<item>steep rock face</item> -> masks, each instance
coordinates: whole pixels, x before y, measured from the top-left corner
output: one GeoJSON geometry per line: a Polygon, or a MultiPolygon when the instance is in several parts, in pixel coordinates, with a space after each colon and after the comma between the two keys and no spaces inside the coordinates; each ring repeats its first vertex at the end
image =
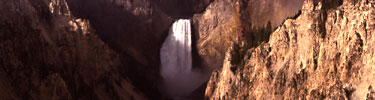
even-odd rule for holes
{"type": "Polygon", "coordinates": [[[289,19],[272,34],[268,43],[264,43],[255,48],[247,50],[242,50],[243,46],[243,42],[233,43],[230,50],[227,51],[223,68],[219,70],[214,71],[207,86],[205,97],[209,99],[305,99],[366,99],[374,98],[375,72],[374,45],[375,41],[374,37],[375,23],[375,1],[371,0],[355,0],[333,1],[327,1],[321,2],[308,0],[304,2],[301,15],[295,19],[289,19]]]}
{"type": "Polygon", "coordinates": [[[222,66],[222,62],[224,58],[224,54],[229,47],[231,42],[235,40],[241,31],[241,26],[239,8],[239,4],[238,0],[215,0],[209,5],[204,13],[200,14],[195,14],[193,18],[194,39],[196,43],[193,43],[196,51],[195,52],[199,55],[194,58],[199,59],[198,65],[204,66],[209,69],[216,68],[222,66]]]}
{"type": "Polygon", "coordinates": [[[120,56],[112,50],[102,41],[96,35],[90,24],[87,20],[77,19],[71,15],[71,13],[65,0],[18,0],[6,1],[2,0],[0,3],[0,10],[2,13],[0,16],[0,92],[0,99],[5,100],[13,100],[22,99],[41,100],[62,99],[66,100],[73,99],[123,99],[127,100],[132,99],[147,99],[132,85],[127,76],[117,70],[124,65],[120,60],[120,56]]]}
{"type": "Polygon", "coordinates": [[[299,14],[302,7],[303,0],[239,0],[240,2],[240,15],[242,30],[242,34],[243,40],[247,41],[242,45],[245,45],[244,49],[246,49],[257,46],[263,42],[268,42],[270,35],[277,27],[281,25],[283,21],[287,18],[292,18],[299,14]]]}
{"type": "Polygon", "coordinates": [[[238,36],[243,36],[247,37],[248,47],[253,47],[257,45],[262,42],[267,40],[269,36],[268,31],[272,31],[272,26],[280,25],[281,21],[290,15],[297,14],[302,5],[302,0],[235,0],[214,0],[206,9],[202,14],[195,14],[193,17],[193,27],[195,34],[194,38],[196,42],[197,52],[199,58],[195,59],[200,59],[200,63],[205,66],[209,66],[211,68],[215,68],[222,65],[226,50],[230,47],[230,43],[233,41],[238,41],[238,36]],[[268,22],[272,22],[269,29],[267,26],[267,31],[263,32],[256,32],[253,30],[261,31],[265,31],[260,28],[266,28],[265,26],[268,22]],[[271,17],[264,17],[269,16],[271,17]]]}
{"type": "MultiPolygon", "coordinates": [[[[246,37],[248,41],[243,44],[247,46],[241,49],[253,47],[266,40],[267,39],[262,37],[267,37],[270,35],[265,33],[270,33],[270,32],[258,33],[250,30],[258,27],[255,25],[249,25],[254,21],[249,19],[254,17],[249,15],[257,15],[258,18],[257,12],[248,9],[256,8],[260,6],[271,6],[267,4],[260,4],[261,0],[254,0],[250,1],[246,0],[214,0],[206,9],[202,14],[195,14],[193,17],[193,29],[195,34],[193,34],[193,58],[196,60],[193,60],[193,67],[203,68],[202,72],[207,73],[211,73],[212,70],[216,68],[220,68],[223,64],[225,53],[230,46],[232,42],[242,43],[244,39],[238,37],[246,37]]],[[[264,10],[271,11],[272,5],[275,3],[272,3],[271,7],[264,8],[264,10]]],[[[270,19],[266,20],[261,19],[261,22],[266,22],[269,20],[273,21],[271,17],[270,19]]],[[[266,2],[277,2],[277,0],[269,0],[266,2]]],[[[299,0],[289,0],[292,2],[295,2],[299,0]]],[[[279,6],[287,6],[284,4],[279,4],[279,6]]],[[[298,4],[297,7],[293,9],[298,11],[298,4]]],[[[277,11],[285,12],[285,9],[277,11]]],[[[283,15],[282,18],[287,17],[286,15],[283,15]]],[[[268,29],[271,31],[272,28],[268,29]]],[[[292,10],[289,14],[293,12],[292,10]]],[[[258,26],[263,27],[263,25],[258,26]]]]}

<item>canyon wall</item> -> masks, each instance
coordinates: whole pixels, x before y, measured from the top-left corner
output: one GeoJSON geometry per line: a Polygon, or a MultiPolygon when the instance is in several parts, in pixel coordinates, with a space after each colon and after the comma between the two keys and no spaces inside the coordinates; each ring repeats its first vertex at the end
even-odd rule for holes
{"type": "Polygon", "coordinates": [[[144,95],[135,87],[134,87],[125,72],[118,71],[124,66],[120,59],[120,55],[113,50],[97,36],[89,21],[77,18],[72,15],[65,0],[11,0],[13,1],[0,0],[0,10],[3,14],[0,14],[0,58],[0,100],[17,100],[21,99],[36,100],[53,100],[57,99],[70,100],[85,99],[89,100],[102,99],[123,99],[127,100],[134,99],[146,99],[144,95]]]}
{"type": "Polygon", "coordinates": [[[373,78],[374,72],[373,32],[374,28],[374,0],[308,0],[304,1],[300,0],[65,0],[13,0],[11,1],[0,1],[0,11],[5,13],[0,15],[0,65],[0,99],[126,99],[168,99],[163,97],[158,88],[163,82],[160,72],[161,59],[160,50],[174,21],[179,18],[192,18],[191,39],[192,69],[200,73],[210,73],[214,70],[207,85],[202,85],[192,94],[193,98],[200,98],[204,95],[208,99],[277,99],[322,98],[343,99],[347,98],[358,99],[373,98],[375,94],[373,78]]]}
{"type": "Polygon", "coordinates": [[[375,93],[374,87],[375,83],[374,78],[375,73],[374,47],[375,9],[374,7],[375,1],[371,0],[353,0],[333,1],[305,0],[301,12],[295,19],[288,19],[272,33],[268,42],[264,42],[254,48],[245,49],[244,45],[246,41],[233,42],[230,48],[226,53],[223,68],[214,71],[207,86],[205,97],[207,99],[308,99],[374,99],[375,93]]]}

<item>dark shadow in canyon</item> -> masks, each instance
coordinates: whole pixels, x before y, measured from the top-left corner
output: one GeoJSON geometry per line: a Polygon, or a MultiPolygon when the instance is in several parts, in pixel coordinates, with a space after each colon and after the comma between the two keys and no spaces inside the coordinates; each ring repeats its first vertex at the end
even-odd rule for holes
{"type": "MultiPolygon", "coordinates": [[[[113,49],[121,55],[123,65],[118,72],[125,77],[129,77],[134,85],[138,88],[149,98],[156,98],[154,99],[162,98],[157,89],[157,85],[160,80],[159,68],[160,62],[159,56],[160,48],[164,39],[168,35],[168,30],[172,22],[171,18],[156,10],[151,13],[149,13],[142,15],[136,15],[132,12],[124,11],[124,9],[121,5],[117,5],[109,0],[67,0],[69,6],[73,14],[77,17],[89,20],[99,37],[113,49]]],[[[147,8],[139,8],[142,9],[155,9],[152,5],[147,8]]],[[[148,2],[144,0],[138,2],[148,2]]]]}
{"type": "MultiPolygon", "coordinates": [[[[175,19],[192,17],[196,13],[201,13],[205,11],[205,8],[214,0],[136,0],[115,0],[111,2],[111,0],[67,0],[69,6],[74,16],[89,20],[99,37],[113,49],[117,52],[121,54],[122,61],[124,65],[119,71],[123,76],[127,76],[132,80],[134,85],[142,91],[149,98],[157,99],[162,98],[157,88],[161,80],[160,71],[160,48],[168,34],[169,29],[175,19]],[[116,4],[116,1],[130,2],[130,4],[135,2],[141,5],[144,3],[149,5],[147,6],[134,6],[133,10],[128,10],[128,7],[132,8],[132,5],[120,4],[116,4]],[[134,12],[138,8],[142,10],[138,12],[134,12]]],[[[255,7],[246,0],[241,0],[247,3],[243,4],[240,12],[244,30],[243,32],[251,47],[255,47],[261,43],[261,42],[268,41],[270,34],[273,31],[275,24],[280,22],[267,19],[256,19],[260,17],[251,16],[256,13],[258,13],[251,9],[255,7]],[[260,25],[264,22],[257,22],[257,25],[253,24],[253,20],[262,20],[268,25],[260,25]]],[[[196,43],[198,37],[196,32],[192,31],[192,61],[193,69],[204,68],[202,65],[202,59],[198,54],[196,43]]],[[[203,86],[200,90],[194,93],[202,93],[197,97],[203,97],[205,88],[203,86]]],[[[283,15],[278,15],[277,19],[287,16],[288,14],[283,15]]],[[[269,14],[270,9],[267,10],[262,16],[269,14]]],[[[193,30],[199,26],[193,26],[192,29],[193,30]]],[[[299,6],[298,4],[294,6],[299,6]]]]}
{"type": "MultiPolygon", "coordinates": [[[[123,64],[119,71],[124,77],[128,77],[132,80],[134,85],[138,88],[149,98],[158,99],[163,98],[158,91],[158,86],[161,81],[161,77],[159,72],[160,68],[160,48],[168,34],[168,31],[174,20],[180,18],[191,18],[194,13],[202,13],[206,7],[213,0],[136,0],[138,1],[130,0],[67,0],[69,6],[74,16],[79,18],[88,19],[91,24],[100,38],[113,49],[121,55],[121,60],[123,64]]],[[[199,56],[194,55],[197,51],[193,48],[193,60],[199,56]]],[[[197,59],[192,62],[196,63],[197,59]]]]}
{"type": "Polygon", "coordinates": [[[158,7],[159,8],[168,15],[172,17],[172,18],[179,19],[186,18],[187,16],[192,17],[193,15],[194,14],[199,13],[203,13],[208,5],[215,0],[151,0],[152,2],[156,2],[155,3],[158,7]]]}

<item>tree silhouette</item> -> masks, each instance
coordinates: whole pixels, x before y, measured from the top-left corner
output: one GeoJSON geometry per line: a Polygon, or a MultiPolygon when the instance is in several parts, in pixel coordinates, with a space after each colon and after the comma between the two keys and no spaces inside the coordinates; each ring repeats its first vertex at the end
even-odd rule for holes
{"type": "Polygon", "coordinates": [[[243,33],[243,38],[246,43],[247,47],[245,48],[250,48],[255,47],[259,45],[264,42],[268,42],[269,40],[269,38],[274,29],[272,26],[272,25],[271,21],[268,21],[266,25],[262,27],[253,26],[253,24],[252,23],[246,24],[248,25],[245,29],[243,33]]]}
{"type": "Polygon", "coordinates": [[[269,38],[271,34],[273,31],[272,25],[270,20],[269,22],[268,20],[266,27],[266,33],[264,33],[268,36],[266,36],[266,40],[269,41],[269,38]]]}

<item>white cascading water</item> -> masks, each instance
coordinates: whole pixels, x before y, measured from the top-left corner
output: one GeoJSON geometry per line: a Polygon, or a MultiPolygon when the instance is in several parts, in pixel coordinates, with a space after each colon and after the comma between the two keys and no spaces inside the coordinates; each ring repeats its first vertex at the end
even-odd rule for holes
{"type": "Polygon", "coordinates": [[[188,95],[193,91],[203,84],[208,78],[201,77],[204,75],[200,72],[192,70],[192,50],[191,46],[192,42],[191,37],[191,27],[190,23],[191,23],[189,19],[180,19],[175,22],[171,28],[167,37],[162,46],[160,51],[161,67],[161,75],[164,79],[162,88],[162,92],[167,96],[176,99],[182,98],[188,95]]]}

